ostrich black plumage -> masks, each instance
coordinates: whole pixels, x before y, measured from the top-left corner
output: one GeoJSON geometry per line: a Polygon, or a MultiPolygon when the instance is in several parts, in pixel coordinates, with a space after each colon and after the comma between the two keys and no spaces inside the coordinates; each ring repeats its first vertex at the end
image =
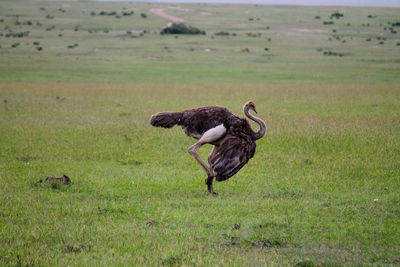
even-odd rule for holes
{"type": "Polygon", "coordinates": [[[226,180],[238,172],[254,155],[256,147],[256,141],[264,136],[266,131],[266,125],[264,121],[250,114],[249,111],[251,110],[257,113],[255,105],[251,100],[244,105],[244,114],[259,125],[259,131],[254,131],[251,127],[247,119],[238,117],[226,108],[218,106],[210,106],[191,109],[180,112],[161,112],[153,115],[150,120],[151,125],[157,127],[171,128],[175,125],[179,125],[188,136],[198,139],[196,143],[189,147],[188,152],[196,159],[206,172],[208,177],[206,181],[208,192],[213,193],[213,178],[217,181],[222,181],[226,180]],[[209,167],[197,154],[197,149],[205,144],[210,144],[214,145],[211,153],[208,158],[209,167]]]}

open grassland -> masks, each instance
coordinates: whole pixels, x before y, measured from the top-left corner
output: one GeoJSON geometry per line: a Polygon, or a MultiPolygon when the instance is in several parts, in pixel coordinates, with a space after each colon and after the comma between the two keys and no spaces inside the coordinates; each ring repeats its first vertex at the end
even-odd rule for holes
{"type": "MultiPolygon", "coordinates": [[[[137,85],[74,83],[1,83],[0,90],[8,99],[7,110],[1,111],[0,140],[1,210],[0,255],[2,264],[67,265],[129,264],[142,265],[233,265],[294,264],[308,260],[316,264],[351,265],[398,264],[400,244],[399,218],[400,214],[399,119],[400,105],[399,86],[346,84],[316,85],[137,85]],[[254,99],[269,128],[266,138],[259,141],[256,155],[240,173],[226,182],[216,184],[217,198],[206,194],[205,173],[185,149],[194,142],[178,129],[166,130],[148,127],[150,114],[160,110],[174,110],[212,103],[225,105],[240,114],[242,104],[248,99],[254,99]],[[59,176],[66,173],[75,183],[69,186],[34,186],[35,182],[48,176],[59,176]]],[[[201,156],[207,157],[208,147],[201,149],[201,156]]]]}
{"type": "MultiPolygon", "coordinates": [[[[399,36],[388,23],[399,21],[398,9],[306,7],[195,5],[180,5],[191,12],[170,8],[168,4],[67,2],[0,1],[0,120],[0,266],[7,266],[219,266],[294,266],[396,266],[400,264],[400,129],[399,36]],[[205,173],[186,150],[194,142],[177,128],[167,130],[149,127],[148,120],[153,113],[164,110],[179,110],[205,105],[222,105],[241,115],[244,102],[251,99],[256,103],[259,115],[269,125],[266,137],[258,141],[256,155],[240,172],[229,180],[215,185],[218,197],[206,194],[205,173]],[[162,36],[158,34],[168,21],[149,12],[150,8],[160,8],[207,32],[204,36],[162,36]],[[67,174],[74,184],[34,184],[48,176],[60,176],[67,174]],[[100,11],[135,12],[130,16],[99,16],[100,11]],[[13,33],[31,31],[23,38],[4,36],[13,33]],[[328,17],[337,10],[345,14],[340,20],[328,17]],[[230,32],[229,36],[214,35],[222,31],[230,32]],[[334,21],[334,25],[324,25],[322,21],[334,21]]],[[[211,147],[200,148],[201,157],[206,158],[211,147]]]]}

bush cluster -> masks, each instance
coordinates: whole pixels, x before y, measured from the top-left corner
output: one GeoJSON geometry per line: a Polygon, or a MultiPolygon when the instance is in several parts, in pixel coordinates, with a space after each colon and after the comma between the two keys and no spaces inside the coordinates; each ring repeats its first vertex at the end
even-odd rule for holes
{"type": "Polygon", "coordinates": [[[229,32],[221,31],[214,34],[217,36],[228,36],[231,34],[229,32]]]}
{"type": "Polygon", "coordinates": [[[24,32],[12,33],[7,33],[6,32],[5,37],[10,38],[10,37],[15,38],[23,38],[29,36],[30,32],[28,31],[24,32]]]}
{"type": "Polygon", "coordinates": [[[339,19],[340,17],[344,17],[344,14],[341,13],[337,11],[333,13],[332,13],[330,17],[331,19],[334,18],[339,19]]]}
{"type": "Polygon", "coordinates": [[[326,50],[328,51],[323,51],[323,55],[328,56],[337,56],[341,57],[344,55],[341,53],[334,52],[330,50],[326,50]]]}
{"type": "Polygon", "coordinates": [[[186,24],[180,23],[174,23],[170,26],[165,28],[160,31],[160,34],[179,34],[204,35],[206,34],[206,32],[195,27],[189,26],[184,25],[186,24]]]}

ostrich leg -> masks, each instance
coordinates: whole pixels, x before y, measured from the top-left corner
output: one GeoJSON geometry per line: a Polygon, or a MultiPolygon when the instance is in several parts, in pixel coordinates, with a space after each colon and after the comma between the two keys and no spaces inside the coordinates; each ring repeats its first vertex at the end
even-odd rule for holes
{"type": "MultiPolygon", "coordinates": [[[[211,168],[201,159],[197,153],[197,149],[203,145],[209,143],[213,142],[219,139],[223,136],[225,135],[226,131],[225,127],[223,125],[219,125],[219,126],[212,128],[205,132],[199,140],[199,141],[189,147],[188,151],[198,162],[203,168],[206,172],[208,177],[206,180],[207,188],[208,192],[211,193],[216,194],[213,190],[213,182],[214,174],[211,168]]],[[[213,150],[212,154],[215,151],[213,150]]]]}
{"type": "MultiPolygon", "coordinates": [[[[205,181],[205,182],[207,186],[208,192],[213,193],[211,194],[215,194],[217,193],[213,191],[213,180],[214,176],[210,177],[210,175],[205,181]]],[[[210,167],[210,171],[212,171],[211,164],[211,158],[215,155],[217,148],[216,150],[216,146],[213,146],[213,148],[208,158],[208,162],[210,167]]]]}
{"type": "Polygon", "coordinates": [[[213,146],[213,148],[208,158],[208,162],[211,167],[211,162],[210,162],[212,157],[214,157],[214,156],[217,151],[217,147],[215,146],[213,146]]]}
{"type": "Polygon", "coordinates": [[[216,194],[213,190],[213,182],[214,174],[211,168],[212,167],[208,167],[205,162],[201,159],[197,153],[197,149],[207,143],[204,143],[199,141],[193,145],[189,147],[188,151],[199,163],[202,166],[206,172],[208,177],[207,177],[206,181],[207,189],[209,193],[216,194]]]}

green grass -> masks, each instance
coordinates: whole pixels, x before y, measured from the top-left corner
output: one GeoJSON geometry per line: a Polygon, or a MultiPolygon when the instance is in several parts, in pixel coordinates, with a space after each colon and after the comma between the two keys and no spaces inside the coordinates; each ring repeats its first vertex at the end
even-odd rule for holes
{"type": "MultiPolygon", "coordinates": [[[[151,8],[169,5],[136,3],[45,2],[1,1],[0,6],[0,33],[6,34],[5,23],[16,33],[33,27],[28,38],[0,38],[0,266],[127,266],[295,266],[395,266],[400,264],[400,100],[398,36],[385,31],[379,24],[399,20],[398,9],[372,8],[339,8],[346,16],[328,27],[321,24],[338,8],[268,6],[181,5],[194,11],[186,12],[170,9],[165,12],[184,18],[186,23],[207,31],[207,36],[161,36],[157,34],[167,21],[148,12],[151,8]],[[266,137],[258,141],[255,157],[236,175],[227,181],[215,185],[218,196],[207,195],[204,171],[186,151],[194,141],[179,130],[152,128],[148,122],[151,115],[162,110],[179,110],[206,105],[224,105],[242,117],[242,105],[251,98],[256,104],[259,115],[269,125],[266,137]],[[135,10],[134,17],[121,18],[90,16],[91,11],[123,11],[135,10]],[[72,185],[34,184],[48,176],[63,176],[71,177],[72,185]],[[321,29],[330,31],[334,28],[345,35],[346,43],[328,40],[332,32],[305,32],[292,29],[321,29]],[[121,38],[126,30],[146,30],[150,33],[137,38],[121,38]],[[108,28],[110,32],[93,34],[73,28],[78,24],[87,29],[108,28]],[[40,21],[42,26],[15,25],[15,14],[19,14],[19,21],[40,21]],[[364,41],[369,36],[385,36],[384,45],[364,41]],[[238,33],[236,37],[210,37],[221,30],[238,33]],[[345,56],[323,56],[322,51],[329,49],[345,56]],[[261,37],[248,37],[247,32],[261,32],[261,37]],[[34,48],[33,42],[40,42],[41,53],[34,48]],[[43,28],[56,24],[56,30],[47,31],[43,28]],[[218,15],[198,16],[202,11],[218,15]],[[148,19],[139,18],[142,12],[148,14],[148,19]],[[75,49],[66,48],[75,43],[80,44],[75,49]],[[9,47],[16,42],[22,43],[14,49],[9,47]],[[376,19],[367,19],[368,14],[377,15],[376,19]],[[45,19],[50,13],[55,19],[45,19]],[[249,47],[250,53],[240,51],[249,47]]],[[[201,157],[206,158],[212,146],[200,148],[201,157]]]]}
{"type": "MultiPolygon", "coordinates": [[[[294,264],[307,259],[319,264],[398,264],[399,228],[399,87],[388,88],[384,85],[310,85],[240,85],[237,91],[230,88],[234,85],[162,85],[107,84],[2,83],[1,93],[8,96],[7,110],[1,113],[1,229],[1,261],[6,265],[21,264],[56,265],[80,265],[87,262],[91,265],[135,264],[140,265],[186,264],[191,265],[233,265],[294,264]],[[226,105],[239,114],[243,102],[249,98],[254,99],[269,128],[267,136],[258,142],[257,154],[241,172],[226,182],[216,184],[217,197],[207,195],[203,171],[186,151],[193,141],[176,128],[169,130],[151,128],[147,122],[151,114],[161,110],[174,110],[209,103],[226,105]],[[59,176],[66,173],[75,184],[66,187],[34,186],[35,182],[48,176],[59,176]]],[[[208,153],[209,147],[200,150],[204,158],[208,153]]]]}

